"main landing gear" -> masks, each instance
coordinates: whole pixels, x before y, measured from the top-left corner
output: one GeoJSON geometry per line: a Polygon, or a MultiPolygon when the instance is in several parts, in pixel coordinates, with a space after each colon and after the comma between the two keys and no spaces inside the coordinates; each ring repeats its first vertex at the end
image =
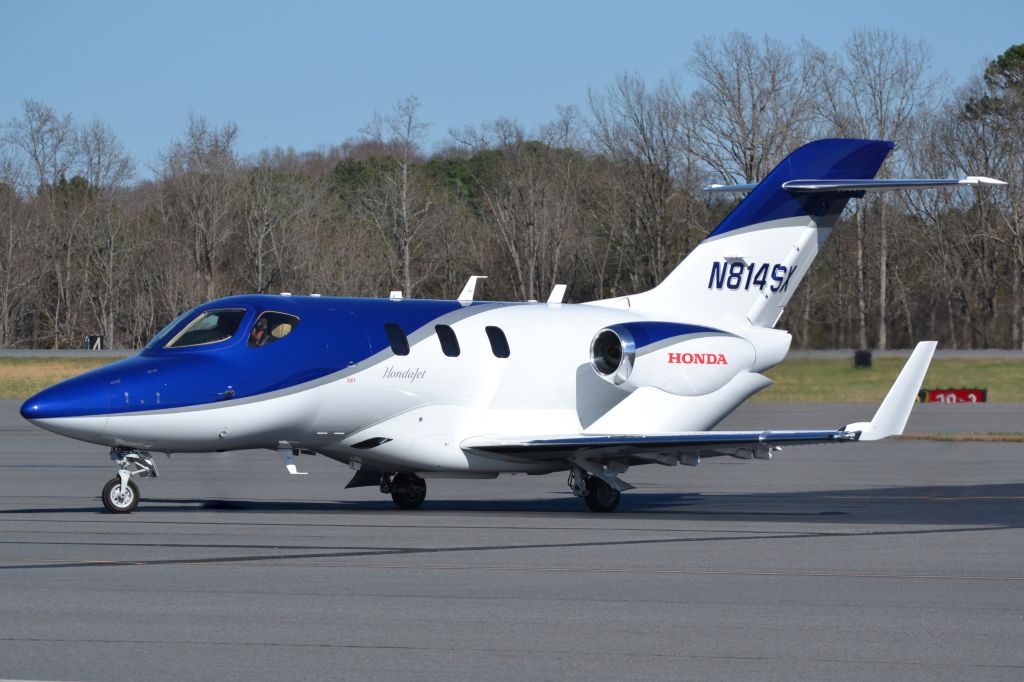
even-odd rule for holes
{"type": "Polygon", "coordinates": [[[619,490],[614,487],[602,478],[596,475],[589,474],[578,465],[574,464],[570,470],[568,484],[576,496],[583,497],[589,509],[595,512],[604,513],[613,511],[620,502],[621,494],[619,490]]]}
{"type": "Polygon", "coordinates": [[[586,482],[587,491],[585,497],[586,504],[592,511],[603,513],[613,511],[619,503],[621,496],[620,492],[601,479],[591,475],[586,482]]]}
{"type": "Polygon", "coordinates": [[[150,453],[140,451],[115,447],[111,449],[110,457],[117,463],[118,471],[117,476],[106,483],[103,488],[101,498],[106,509],[112,513],[129,513],[137,507],[140,497],[138,486],[130,478],[134,476],[143,477],[158,477],[158,471],[150,453]]]}
{"type": "Polygon", "coordinates": [[[397,473],[389,481],[386,476],[382,478],[382,492],[390,492],[395,505],[403,509],[414,509],[419,507],[424,501],[426,494],[426,483],[424,479],[414,474],[397,473]]]}

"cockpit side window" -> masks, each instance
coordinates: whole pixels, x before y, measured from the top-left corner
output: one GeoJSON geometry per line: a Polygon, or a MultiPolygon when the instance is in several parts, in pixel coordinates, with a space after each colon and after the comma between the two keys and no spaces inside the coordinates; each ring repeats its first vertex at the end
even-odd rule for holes
{"type": "Polygon", "coordinates": [[[211,344],[227,340],[234,336],[246,314],[246,309],[223,309],[204,311],[169,342],[165,348],[180,348],[211,344]]]}
{"type": "Polygon", "coordinates": [[[268,311],[261,314],[256,321],[249,335],[248,346],[253,347],[266,346],[283,338],[292,332],[299,322],[299,318],[293,315],[277,312],[268,311]]]}
{"type": "Polygon", "coordinates": [[[398,324],[392,323],[388,323],[384,325],[391,349],[397,356],[407,356],[410,352],[410,346],[407,337],[402,329],[398,324]]]}

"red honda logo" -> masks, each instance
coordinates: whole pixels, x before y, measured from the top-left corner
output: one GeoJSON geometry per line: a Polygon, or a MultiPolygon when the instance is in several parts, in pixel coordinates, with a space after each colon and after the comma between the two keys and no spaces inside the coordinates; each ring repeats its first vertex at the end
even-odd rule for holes
{"type": "Polygon", "coordinates": [[[682,353],[678,353],[668,352],[668,364],[691,364],[724,365],[728,364],[727,360],[724,354],[716,353],[692,353],[688,352],[682,353]]]}

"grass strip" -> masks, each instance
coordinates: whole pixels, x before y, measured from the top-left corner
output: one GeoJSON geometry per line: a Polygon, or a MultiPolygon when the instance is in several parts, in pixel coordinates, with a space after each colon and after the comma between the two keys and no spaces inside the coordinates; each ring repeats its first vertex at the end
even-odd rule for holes
{"type": "Polygon", "coordinates": [[[0,357],[0,399],[24,399],[45,388],[66,379],[115,361],[121,358],[42,357],[24,358],[0,357]]]}
{"type": "MultiPolygon", "coordinates": [[[[867,369],[855,369],[851,358],[847,360],[837,359],[797,358],[787,360],[764,374],[776,382],[773,386],[755,396],[753,400],[763,402],[796,402],[819,403],[831,402],[878,403],[883,399],[906,361],[900,358],[875,358],[872,367],[867,369]]],[[[934,359],[931,364],[923,385],[928,388],[948,388],[959,387],[988,389],[987,401],[998,403],[1024,403],[1024,359],[980,358],[934,359]]]]}
{"type": "Polygon", "coordinates": [[[1004,443],[1024,443],[1024,433],[973,433],[957,432],[955,433],[905,433],[897,438],[904,440],[924,440],[946,442],[981,442],[1004,443]]]}
{"type": "MultiPolygon", "coordinates": [[[[876,358],[871,369],[853,369],[852,360],[803,358],[793,358],[764,373],[777,383],[753,398],[757,402],[774,402],[827,403],[831,402],[880,403],[906,360],[898,358],[876,358]]],[[[987,388],[989,403],[1024,403],[1024,360],[997,358],[956,358],[933,360],[923,386],[931,388],[968,387],[987,388]]],[[[50,385],[114,361],[119,358],[70,358],[52,357],[24,358],[0,357],[0,399],[24,399],[50,385]]]]}

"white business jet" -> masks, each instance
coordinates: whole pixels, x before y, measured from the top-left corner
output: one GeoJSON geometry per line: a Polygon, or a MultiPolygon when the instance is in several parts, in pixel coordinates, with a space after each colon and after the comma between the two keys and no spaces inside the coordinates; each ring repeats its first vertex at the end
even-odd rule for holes
{"type": "Polygon", "coordinates": [[[573,305],[561,303],[564,286],[546,302],[485,302],[473,300],[474,277],[458,300],[371,299],[261,295],[234,296],[205,303],[175,319],[138,354],[44,390],[24,403],[20,413],[37,426],[73,438],[109,447],[118,472],[102,489],[102,503],[114,514],[133,511],[141,498],[134,479],[158,474],[152,452],[217,452],[260,448],[278,451],[291,474],[299,474],[296,455],[317,453],[357,470],[349,486],[376,485],[403,509],[421,505],[428,477],[492,478],[504,473],[568,472],[568,486],[596,512],[612,511],[629,485],[621,477],[631,467],[645,464],[694,466],[709,456],[768,459],[782,446],[857,443],[902,433],[936,344],[920,342],[872,419],[829,430],[723,431],[712,428],[749,397],[773,383],[760,373],[784,360],[792,337],[774,326],[849,200],[871,191],[1005,184],[989,178],[913,180],[873,179],[893,146],[885,141],[827,139],[801,146],[756,185],[712,185],[709,190],[747,193],[735,209],[656,288],[628,296],[573,305]]]}

